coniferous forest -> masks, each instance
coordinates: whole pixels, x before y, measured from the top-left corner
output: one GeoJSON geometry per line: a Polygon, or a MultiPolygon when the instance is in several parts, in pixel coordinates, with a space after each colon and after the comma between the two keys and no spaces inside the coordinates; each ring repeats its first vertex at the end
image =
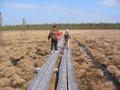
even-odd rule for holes
{"type": "MultiPolygon", "coordinates": [[[[59,29],[69,29],[73,30],[86,29],[104,29],[102,30],[106,29],[104,30],[109,29],[107,30],[111,29],[115,29],[114,30],[120,29],[120,23],[113,23],[115,24],[111,23],[96,23],[98,24],[94,23],[88,23],[84,24],[56,24],[57,25],[59,29]]],[[[31,30],[47,30],[51,29],[51,28],[54,24],[37,24],[31,25],[28,24],[24,25],[9,25],[3,26],[2,25],[1,30],[24,30],[22,29],[31,30]]]]}

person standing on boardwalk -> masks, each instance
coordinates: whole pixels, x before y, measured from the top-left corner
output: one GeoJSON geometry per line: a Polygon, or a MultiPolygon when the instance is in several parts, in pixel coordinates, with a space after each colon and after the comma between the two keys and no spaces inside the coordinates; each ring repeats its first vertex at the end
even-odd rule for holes
{"type": "Polygon", "coordinates": [[[58,30],[56,25],[54,25],[51,30],[48,36],[48,40],[51,40],[51,53],[56,52],[57,52],[58,48],[57,46],[58,42],[58,37],[57,36],[58,30]]]}
{"type": "Polygon", "coordinates": [[[71,38],[70,33],[69,35],[69,30],[67,29],[64,35],[64,39],[65,41],[64,46],[69,46],[69,38],[71,38]]]}

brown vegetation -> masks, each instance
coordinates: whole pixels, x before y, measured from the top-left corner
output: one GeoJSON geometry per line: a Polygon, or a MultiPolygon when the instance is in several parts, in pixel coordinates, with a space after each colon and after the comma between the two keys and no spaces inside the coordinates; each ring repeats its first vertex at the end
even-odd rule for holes
{"type": "MultiPolygon", "coordinates": [[[[120,81],[120,64],[119,59],[120,61],[120,55],[119,51],[120,47],[120,31],[95,31],[89,30],[87,31],[79,31],[78,30],[79,34],[74,33],[73,36],[74,36],[82,43],[88,47],[94,56],[94,60],[98,60],[101,64],[107,66],[107,70],[119,81],[120,81]]],[[[103,74],[103,73],[100,69],[95,67],[93,63],[90,61],[89,60],[86,55],[82,50],[73,39],[72,42],[73,43],[75,44],[72,44],[73,53],[73,57],[75,62],[76,71],[76,75],[78,84],[80,90],[115,90],[115,86],[111,81],[107,80],[103,74]]]]}
{"type": "Polygon", "coordinates": [[[24,33],[20,32],[13,32],[9,31],[11,32],[4,32],[3,41],[3,46],[0,47],[0,90],[26,90],[26,89],[30,83],[35,74],[34,72],[36,67],[41,67],[44,63],[44,59],[48,54],[50,51],[50,46],[49,42],[48,42],[46,37],[47,37],[48,32],[44,32],[40,31],[41,32],[36,32],[36,33],[31,31],[26,33],[26,37],[28,38],[25,38],[21,35],[24,33]],[[47,34],[44,34],[45,33],[47,34]]]}
{"type": "MultiPolygon", "coordinates": [[[[30,83],[35,74],[34,71],[36,67],[40,67],[44,64],[44,60],[49,53],[50,51],[50,44],[48,40],[47,39],[48,31],[27,31],[25,35],[25,37],[23,32],[19,31],[6,31],[4,32],[3,33],[3,46],[0,46],[0,90],[26,90],[26,89],[30,83]]],[[[107,66],[107,70],[120,82],[120,61],[119,63],[120,57],[120,31],[105,31],[97,30],[99,31],[91,30],[88,30],[84,31],[70,31],[71,35],[75,36],[78,40],[88,47],[94,56],[94,59],[99,61],[102,65],[106,65],[107,66]]],[[[76,78],[79,88],[79,90],[115,90],[115,86],[111,81],[107,80],[102,71],[94,65],[83,51],[72,38],[70,44],[70,45],[72,49],[73,60],[74,60],[76,78]]],[[[55,86],[51,84],[50,86],[55,86]]],[[[52,80],[55,78],[53,77],[54,78],[50,80],[52,80]]]]}

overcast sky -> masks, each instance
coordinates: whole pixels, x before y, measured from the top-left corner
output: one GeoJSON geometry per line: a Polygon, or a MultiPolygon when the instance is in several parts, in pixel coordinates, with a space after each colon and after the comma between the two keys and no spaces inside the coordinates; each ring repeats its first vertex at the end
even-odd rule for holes
{"type": "Polygon", "coordinates": [[[22,20],[22,18],[25,18],[28,24],[32,24],[51,23],[88,23],[92,22],[96,23],[103,22],[120,22],[120,0],[0,0],[0,11],[2,12],[4,21],[3,20],[4,25],[7,24],[21,24],[22,20]]]}

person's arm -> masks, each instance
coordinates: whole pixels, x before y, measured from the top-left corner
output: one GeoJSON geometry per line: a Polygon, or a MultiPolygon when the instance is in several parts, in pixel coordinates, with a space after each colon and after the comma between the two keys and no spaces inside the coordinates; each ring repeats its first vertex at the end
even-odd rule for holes
{"type": "Polygon", "coordinates": [[[50,39],[50,34],[49,32],[48,39],[49,41],[50,39]]]}
{"type": "Polygon", "coordinates": [[[71,38],[71,35],[69,33],[69,38],[71,38]]]}

